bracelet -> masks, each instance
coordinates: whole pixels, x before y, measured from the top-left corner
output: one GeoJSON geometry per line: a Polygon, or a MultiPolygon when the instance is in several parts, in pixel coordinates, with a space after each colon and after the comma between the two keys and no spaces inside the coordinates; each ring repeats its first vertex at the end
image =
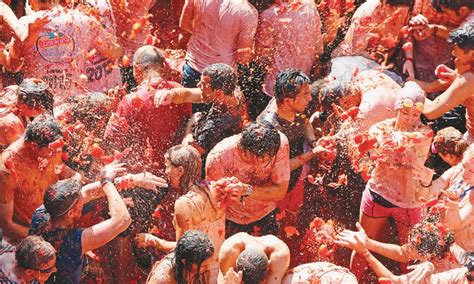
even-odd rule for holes
{"type": "Polygon", "coordinates": [[[433,181],[431,180],[429,184],[428,185],[424,185],[421,181],[419,181],[420,185],[425,188],[428,188],[432,186],[433,181]]]}
{"type": "Polygon", "coordinates": [[[111,183],[113,184],[114,182],[115,181],[111,178],[105,177],[107,178],[102,178],[101,181],[101,187],[103,187],[106,185],[104,184],[111,183]]]}
{"type": "Polygon", "coordinates": [[[413,64],[413,58],[409,57],[408,57],[404,60],[409,61],[411,61],[413,64]]]}
{"type": "Polygon", "coordinates": [[[369,250],[366,250],[362,253],[360,253],[358,254],[365,258],[369,257],[370,253],[369,250]]]}

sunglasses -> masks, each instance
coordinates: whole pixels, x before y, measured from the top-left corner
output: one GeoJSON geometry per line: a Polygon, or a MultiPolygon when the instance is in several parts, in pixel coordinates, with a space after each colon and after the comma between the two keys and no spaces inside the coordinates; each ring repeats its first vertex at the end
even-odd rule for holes
{"type": "Polygon", "coordinates": [[[414,108],[416,111],[421,112],[422,112],[424,108],[424,104],[421,102],[416,102],[416,104],[413,100],[409,99],[403,99],[400,103],[398,109],[409,110],[414,108]]]}

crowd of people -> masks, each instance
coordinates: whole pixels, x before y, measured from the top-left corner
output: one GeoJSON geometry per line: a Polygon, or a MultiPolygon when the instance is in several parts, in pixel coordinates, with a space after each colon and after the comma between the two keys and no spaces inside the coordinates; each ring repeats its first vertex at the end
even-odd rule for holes
{"type": "Polygon", "coordinates": [[[0,283],[286,283],[474,283],[474,140],[474,0],[8,0],[2,0],[0,10],[0,283]]]}

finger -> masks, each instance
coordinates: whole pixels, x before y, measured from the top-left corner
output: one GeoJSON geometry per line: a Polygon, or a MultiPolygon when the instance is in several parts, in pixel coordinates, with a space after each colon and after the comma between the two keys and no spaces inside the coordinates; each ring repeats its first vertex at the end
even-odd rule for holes
{"type": "Polygon", "coordinates": [[[357,221],[356,226],[360,232],[366,233],[365,232],[365,231],[361,224],[358,222],[357,221]]]}

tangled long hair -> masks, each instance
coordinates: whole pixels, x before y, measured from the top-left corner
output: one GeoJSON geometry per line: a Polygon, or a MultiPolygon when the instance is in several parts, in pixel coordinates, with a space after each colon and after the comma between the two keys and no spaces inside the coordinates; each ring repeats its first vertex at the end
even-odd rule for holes
{"type": "Polygon", "coordinates": [[[165,159],[171,162],[172,165],[176,167],[183,167],[184,171],[183,175],[180,180],[180,188],[185,189],[189,188],[192,184],[199,186],[200,182],[200,178],[202,166],[202,162],[201,157],[199,153],[194,147],[186,145],[177,145],[170,148],[165,154],[165,159]]]}
{"type": "Polygon", "coordinates": [[[206,274],[201,271],[201,266],[203,262],[213,255],[214,251],[214,247],[207,235],[200,231],[196,230],[192,230],[186,232],[177,242],[172,263],[174,276],[178,284],[184,284],[188,283],[199,284],[206,284],[206,274]],[[197,270],[190,281],[186,282],[186,274],[191,272],[193,263],[197,265],[197,270]]]}

